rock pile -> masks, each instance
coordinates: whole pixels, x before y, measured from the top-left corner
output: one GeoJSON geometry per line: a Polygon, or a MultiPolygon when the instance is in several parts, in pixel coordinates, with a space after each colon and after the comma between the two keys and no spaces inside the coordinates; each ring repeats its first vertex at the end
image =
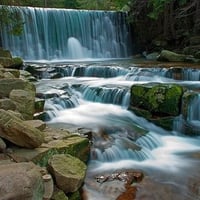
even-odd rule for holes
{"type": "Polygon", "coordinates": [[[7,200],[9,199],[22,200],[46,200],[50,199],[57,200],[66,200],[72,198],[75,194],[77,199],[81,199],[79,191],[83,183],[86,170],[86,164],[89,154],[89,139],[79,136],[66,130],[60,130],[47,127],[43,121],[33,119],[34,113],[42,111],[44,105],[43,101],[36,99],[36,89],[34,84],[29,80],[35,80],[29,73],[19,69],[23,63],[19,58],[13,59],[9,51],[0,49],[0,193],[1,199],[7,200]]]}

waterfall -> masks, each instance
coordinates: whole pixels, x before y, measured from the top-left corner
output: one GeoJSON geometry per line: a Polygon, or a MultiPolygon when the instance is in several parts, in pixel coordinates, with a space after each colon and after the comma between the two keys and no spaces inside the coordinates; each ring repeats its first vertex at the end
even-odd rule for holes
{"type": "Polygon", "coordinates": [[[21,14],[24,22],[24,33],[20,36],[16,36],[9,34],[7,29],[0,30],[0,36],[2,39],[2,46],[12,51],[12,55],[21,57],[25,60],[60,60],[83,59],[117,58],[124,58],[130,56],[131,52],[128,46],[130,46],[129,29],[126,19],[126,13],[122,12],[106,11],[71,10],[63,9],[58,9],[23,7],[10,7],[10,9],[17,9],[21,14]]]}

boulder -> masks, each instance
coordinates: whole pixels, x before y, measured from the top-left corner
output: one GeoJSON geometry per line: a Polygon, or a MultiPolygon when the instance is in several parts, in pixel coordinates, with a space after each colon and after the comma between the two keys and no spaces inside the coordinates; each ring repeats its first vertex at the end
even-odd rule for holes
{"type": "Polygon", "coordinates": [[[35,93],[36,90],[35,85],[27,81],[21,80],[23,79],[15,78],[13,79],[0,79],[0,97],[9,97],[10,92],[14,89],[19,89],[29,91],[31,91],[35,93]]]}
{"type": "Polygon", "coordinates": [[[0,49],[0,57],[12,58],[12,56],[9,50],[8,50],[1,48],[0,49]]]}
{"type": "Polygon", "coordinates": [[[38,130],[43,131],[46,127],[46,123],[41,120],[26,120],[28,121],[24,121],[24,123],[35,128],[40,129],[38,130]]]}
{"type": "Polygon", "coordinates": [[[20,89],[15,89],[10,92],[9,98],[14,102],[16,106],[16,110],[21,113],[23,117],[25,120],[29,120],[33,119],[33,116],[35,112],[35,92],[33,91],[27,90],[27,91],[20,89]]]}
{"type": "Polygon", "coordinates": [[[55,179],[56,185],[62,190],[66,193],[74,192],[78,190],[82,185],[85,177],[86,171],[86,165],[81,161],[79,159],[72,156],[68,154],[64,155],[65,154],[58,154],[60,155],[55,155],[49,160],[48,167],[49,170],[55,179]]]}
{"type": "Polygon", "coordinates": [[[35,113],[43,112],[44,110],[45,100],[44,99],[36,98],[35,99],[35,113]]]}
{"type": "Polygon", "coordinates": [[[24,147],[31,148],[35,148],[39,146],[43,143],[44,139],[44,136],[42,132],[41,132],[37,129],[27,125],[20,119],[10,113],[9,112],[2,109],[0,109],[0,136],[19,146],[24,147]]]}
{"type": "Polygon", "coordinates": [[[51,200],[70,200],[68,198],[62,190],[56,188],[54,192],[52,198],[51,196],[51,200]]]}
{"type": "Polygon", "coordinates": [[[134,107],[149,111],[152,115],[163,116],[176,116],[180,114],[181,104],[181,99],[183,94],[183,90],[182,86],[177,85],[173,84],[142,84],[138,85],[133,85],[131,88],[131,98],[130,105],[134,107]]]}
{"type": "MultiPolygon", "coordinates": [[[[61,139],[62,136],[59,135],[59,131],[57,131],[56,133],[55,131],[53,138],[55,135],[55,139],[52,138],[50,141],[55,140],[55,142],[50,142],[50,144],[46,144],[46,143],[42,144],[41,147],[33,149],[17,148],[13,148],[13,152],[9,153],[10,157],[17,162],[31,161],[41,166],[47,166],[48,161],[53,155],[58,154],[70,154],[80,159],[85,162],[88,160],[89,154],[89,143],[88,139],[79,137],[78,136],[70,137],[69,134],[65,136],[65,138],[61,139]],[[58,133],[59,137],[56,137],[58,133]]],[[[50,135],[48,138],[49,141],[49,137],[51,137],[50,135]]]]}
{"type": "Polygon", "coordinates": [[[174,52],[166,50],[162,50],[160,54],[161,55],[159,55],[157,60],[159,61],[163,61],[176,62],[184,62],[184,60],[185,60],[187,56],[182,54],[178,54],[174,52]]]}
{"type": "Polygon", "coordinates": [[[10,72],[12,74],[14,74],[12,75],[16,78],[19,78],[20,77],[20,73],[19,70],[15,69],[9,69],[5,68],[4,71],[6,72],[10,72]]]}
{"type": "Polygon", "coordinates": [[[0,64],[4,66],[5,67],[9,67],[13,65],[14,65],[14,60],[12,58],[6,57],[0,57],[0,64]]]}
{"type": "Polygon", "coordinates": [[[6,148],[6,143],[2,140],[4,139],[0,138],[0,152],[5,152],[6,148]]]}
{"type": "Polygon", "coordinates": [[[5,200],[12,200],[10,199],[17,200],[42,200],[44,191],[42,176],[38,167],[32,163],[11,163],[9,164],[4,164],[0,165],[0,192],[1,196],[0,199],[5,200]]]}
{"type": "Polygon", "coordinates": [[[8,110],[12,110],[15,111],[16,110],[16,106],[13,101],[7,98],[3,99],[0,99],[0,109],[8,110]]]}

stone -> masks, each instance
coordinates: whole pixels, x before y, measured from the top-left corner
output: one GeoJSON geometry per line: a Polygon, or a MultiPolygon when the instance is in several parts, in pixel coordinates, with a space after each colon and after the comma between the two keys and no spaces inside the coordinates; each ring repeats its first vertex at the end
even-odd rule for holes
{"type": "Polygon", "coordinates": [[[51,175],[50,174],[46,174],[42,176],[44,183],[44,191],[45,191],[43,196],[43,200],[50,200],[53,194],[54,188],[54,183],[51,175]]]}
{"type": "Polygon", "coordinates": [[[0,57],[0,64],[4,66],[5,67],[9,67],[15,64],[14,63],[14,62],[12,58],[4,57],[0,57]]]}
{"type": "Polygon", "coordinates": [[[64,191],[65,193],[74,192],[78,190],[82,185],[85,177],[86,171],[86,165],[81,161],[79,159],[72,156],[68,154],[64,155],[65,154],[58,154],[60,155],[55,155],[49,160],[48,167],[49,170],[55,179],[55,180],[57,187],[64,191]]]}
{"type": "Polygon", "coordinates": [[[56,189],[54,192],[52,198],[51,196],[51,200],[70,200],[68,198],[63,191],[57,188],[56,189]]]}
{"type": "Polygon", "coordinates": [[[29,162],[30,163],[16,163],[4,164],[0,165],[0,189],[1,199],[4,200],[12,200],[10,199],[17,200],[42,200],[43,198],[44,189],[42,177],[39,168],[35,165],[33,163],[29,162]]]}
{"type": "Polygon", "coordinates": [[[23,79],[15,78],[13,79],[0,79],[0,97],[9,97],[10,92],[14,89],[19,89],[29,91],[31,91],[35,93],[36,90],[35,85],[27,81],[21,80],[23,79]]]}
{"type": "MultiPolygon", "coordinates": [[[[65,139],[63,139],[59,138],[56,143],[52,143],[52,141],[50,144],[46,143],[42,144],[39,148],[32,149],[18,148],[13,148],[13,153],[12,151],[9,155],[10,157],[17,162],[24,162],[31,161],[38,165],[45,167],[48,163],[48,161],[53,155],[58,154],[70,154],[81,159],[85,163],[88,159],[90,151],[89,150],[89,143],[88,139],[79,137],[78,136],[70,137],[68,133],[68,136],[65,136],[65,139]]],[[[58,131],[53,133],[52,134],[52,138],[54,133],[54,135],[61,133],[58,131]]],[[[53,140],[51,137],[51,141],[53,140]]]]}
{"type": "Polygon", "coordinates": [[[33,76],[32,75],[32,74],[27,71],[23,70],[18,70],[20,73],[20,78],[26,80],[33,82],[36,82],[38,80],[33,76]]]}
{"type": "Polygon", "coordinates": [[[20,76],[20,71],[16,69],[9,69],[5,68],[4,71],[6,72],[10,72],[8,73],[14,74],[12,75],[16,78],[19,78],[20,76]]]}
{"type": "Polygon", "coordinates": [[[44,99],[36,98],[35,99],[35,113],[39,113],[44,111],[44,107],[45,101],[44,99]]]}
{"type": "Polygon", "coordinates": [[[131,88],[131,97],[130,106],[131,106],[143,109],[149,111],[152,115],[163,116],[176,116],[180,114],[181,104],[181,100],[183,93],[183,87],[175,84],[141,84],[139,85],[133,85],[131,88]]]}
{"type": "Polygon", "coordinates": [[[15,104],[16,106],[16,110],[21,113],[23,117],[25,120],[29,120],[33,119],[33,116],[35,112],[35,92],[33,91],[24,90],[20,89],[15,89],[11,91],[9,97],[15,104]]]}
{"type": "Polygon", "coordinates": [[[7,98],[3,99],[0,99],[0,109],[8,110],[12,110],[15,111],[16,110],[16,106],[13,101],[7,98]]]}
{"type": "Polygon", "coordinates": [[[159,55],[157,60],[159,61],[163,61],[176,62],[184,62],[184,60],[185,60],[187,56],[182,54],[178,54],[174,52],[166,50],[162,50],[160,54],[161,55],[159,55]]]}
{"type": "Polygon", "coordinates": [[[0,109],[0,136],[19,146],[24,147],[31,148],[35,148],[39,146],[43,143],[44,139],[44,136],[42,132],[41,132],[37,129],[27,125],[22,120],[11,114],[9,112],[2,109],[0,109]]]}
{"type": "Polygon", "coordinates": [[[20,69],[23,65],[23,60],[19,57],[14,57],[13,59],[13,63],[14,62],[12,66],[9,67],[16,69],[20,69]]]}
{"type": "Polygon", "coordinates": [[[0,152],[5,152],[6,148],[6,143],[2,140],[4,139],[0,138],[0,152]]]}
{"type": "Polygon", "coordinates": [[[8,72],[4,72],[4,78],[11,79],[16,77],[12,74],[13,73],[8,72]]]}
{"type": "Polygon", "coordinates": [[[28,121],[24,121],[24,123],[35,128],[39,129],[41,131],[45,130],[46,126],[46,123],[41,120],[26,120],[28,121]]]}
{"type": "Polygon", "coordinates": [[[1,48],[0,49],[0,57],[12,58],[12,56],[9,50],[8,50],[1,48]]]}

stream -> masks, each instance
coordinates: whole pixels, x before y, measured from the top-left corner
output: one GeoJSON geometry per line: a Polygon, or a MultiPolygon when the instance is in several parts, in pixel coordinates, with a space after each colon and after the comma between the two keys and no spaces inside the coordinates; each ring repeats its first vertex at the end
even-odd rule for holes
{"type": "MultiPolygon", "coordinates": [[[[196,200],[200,199],[200,170],[199,166],[200,150],[200,140],[199,136],[193,137],[189,137],[181,133],[181,121],[177,119],[174,123],[174,131],[167,131],[149,122],[145,119],[136,115],[128,110],[131,85],[154,82],[165,83],[174,83],[182,85],[188,88],[197,90],[200,86],[199,75],[200,70],[187,68],[183,70],[182,76],[182,80],[177,80],[173,79],[173,75],[168,68],[150,66],[152,67],[141,68],[134,64],[134,61],[113,61],[106,62],[94,62],[61,64],[57,63],[48,65],[47,70],[43,72],[43,77],[36,83],[37,93],[53,94],[53,97],[46,100],[45,109],[48,114],[48,125],[70,130],[91,130],[92,134],[90,158],[88,162],[88,168],[83,188],[84,194],[83,200],[115,200],[125,190],[123,181],[98,182],[95,177],[99,175],[116,173],[116,171],[139,170],[143,172],[144,178],[141,182],[136,184],[137,187],[136,200],[196,200]],[[55,79],[50,79],[52,66],[55,71],[63,76],[55,79]]],[[[198,99],[191,105],[190,112],[190,121],[195,123],[195,126],[200,126],[199,111],[200,102],[198,99]]]]}

